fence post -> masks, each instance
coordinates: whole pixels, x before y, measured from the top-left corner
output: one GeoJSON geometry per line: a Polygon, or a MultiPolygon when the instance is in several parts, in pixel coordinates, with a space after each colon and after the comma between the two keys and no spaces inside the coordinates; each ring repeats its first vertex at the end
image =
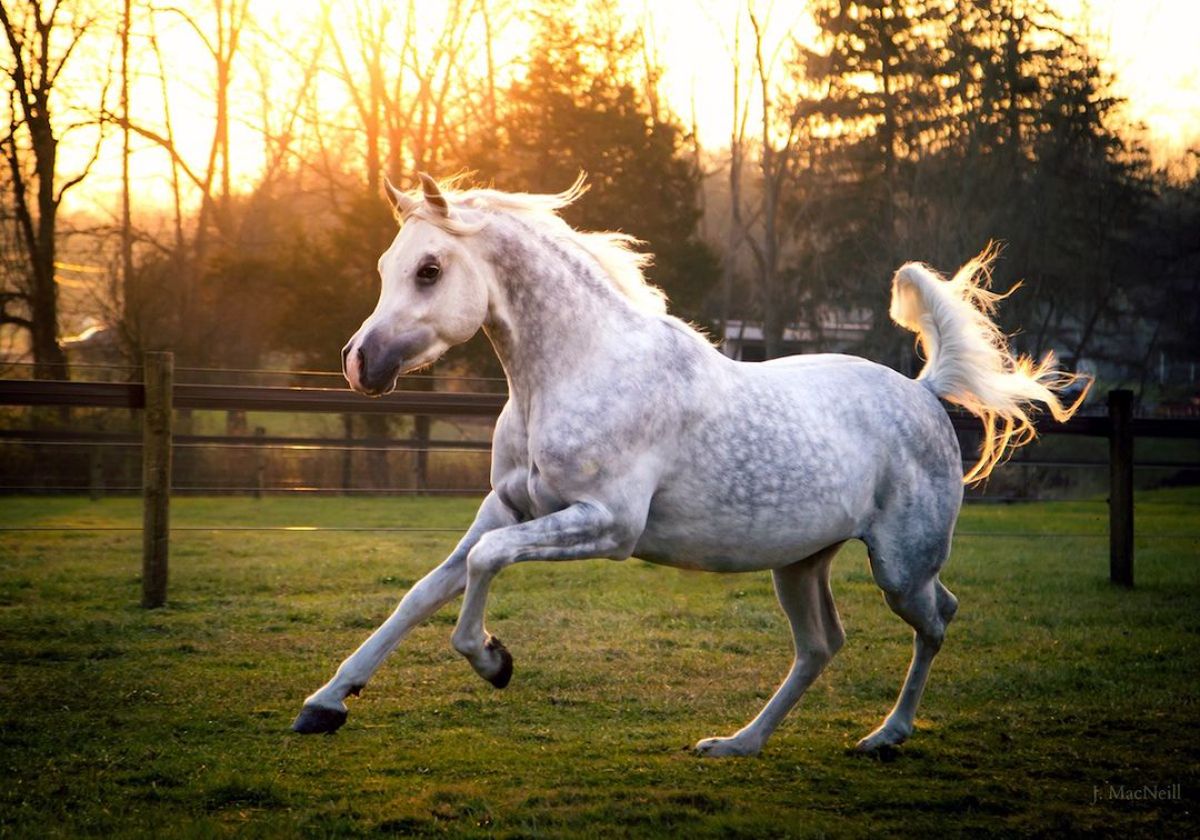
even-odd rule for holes
{"type": "Polygon", "coordinates": [[[143,359],[143,374],[145,401],[143,417],[143,545],[142,606],[148,609],[163,606],[166,602],[169,544],[169,506],[171,489],[173,353],[168,352],[145,352],[143,359]]]}
{"type": "Polygon", "coordinates": [[[352,481],[353,457],[352,441],[354,434],[353,414],[342,414],[343,429],[346,445],[342,452],[341,469],[341,487],[344,495],[351,495],[348,491],[350,490],[352,481]]]}
{"type": "Polygon", "coordinates": [[[1133,492],[1133,454],[1134,442],[1132,422],[1132,392],[1128,390],[1112,390],[1108,394],[1110,481],[1109,505],[1110,521],[1110,582],[1125,587],[1133,587],[1134,521],[1133,492]]]}
{"type": "Polygon", "coordinates": [[[100,500],[103,483],[103,473],[101,457],[101,451],[99,446],[92,446],[89,455],[88,467],[89,469],[89,496],[90,500],[95,501],[100,500]]]}
{"type": "Polygon", "coordinates": [[[255,445],[255,484],[253,495],[254,499],[260,499],[265,485],[266,455],[262,440],[265,436],[265,427],[259,426],[254,429],[255,445]]]}

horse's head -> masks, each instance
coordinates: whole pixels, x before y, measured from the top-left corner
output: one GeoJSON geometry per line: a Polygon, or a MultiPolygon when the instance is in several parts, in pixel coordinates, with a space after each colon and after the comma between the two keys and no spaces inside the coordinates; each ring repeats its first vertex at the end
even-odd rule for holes
{"type": "Polygon", "coordinates": [[[343,372],[352,389],[375,397],[393,390],[398,376],[437,361],[450,347],[470,339],[485,322],[488,305],[487,267],[468,247],[473,226],[453,211],[434,180],[422,172],[423,198],[414,198],[386,183],[388,195],[404,224],[378,263],[382,289],[375,309],[342,350],[343,372]]]}

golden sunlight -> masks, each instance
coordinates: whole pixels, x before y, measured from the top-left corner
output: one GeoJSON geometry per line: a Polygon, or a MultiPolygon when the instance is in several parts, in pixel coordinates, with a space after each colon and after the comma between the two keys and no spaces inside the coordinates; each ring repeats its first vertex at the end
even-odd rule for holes
{"type": "MultiPolygon", "coordinates": [[[[308,0],[248,0],[248,16],[256,22],[255,44],[238,52],[232,62],[229,95],[229,168],[234,186],[248,186],[270,165],[271,143],[263,133],[296,133],[315,108],[324,122],[349,124],[357,104],[343,78],[366,76],[359,34],[366,28],[377,27],[391,43],[407,38],[406,62],[436,62],[450,4],[420,2],[409,7],[380,5],[372,15],[366,4],[308,0]],[[265,47],[289,52],[295,60],[292,67],[277,67],[262,51],[265,47]],[[322,68],[306,68],[305,55],[322,53],[322,68]],[[310,83],[306,102],[294,101],[299,83],[310,83]]],[[[1108,0],[1056,0],[1055,5],[1097,47],[1106,68],[1116,74],[1116,91],[1128,99],[1127,116],[1133,123],[1143,123],[1156,160],[1164,161],[1200,138],[1200,56],[1191,41],[1200,22],[1200,9],[1186,0],[1167,0],[1134,4],[1108,0]]],[[[748,109],[750,124],[754,124],[756,98],[750,88],[749,20],[739,0],[621,0],[627,25],[644,24],[648,53],[662,65],[661,89],[668,104],[711,150],[727,145],[738,109],[748,109]],[[744,66],[738,92],[734,92],[731,65],[736,50],[744,66]]],[[[155,15],[153,29],[135,29],[131,47],[131,114],[140,127],[161,136],[169,129],[181,163],[198,177],[211,153],[216,122],[214,43],[201,30],[212,10],[196,2],[178,12],[155,15]]],[[[483,76],[490,61],[501,81],[529,46],[528,19],[510,12],[498,21],[473,17],[454,40],[453,72],[483,76]],[[484,48],[491,25],[491,54],[484,48]]],[[[812,43],[816,32],[802,5],[758,3],[757,21],[765,28],[766,63],[777,66],[793,38],[812,43]]],[[[131,162],[139,203],[168,206],[172,195],[170,159],[153,139],[135,136],[131,162]]],[[[70,197],[69,206],[103,213],[120,189],[120,164],[117,143],[108,142],[87,183],[70,197]]],[[[94,139],[81,132],[65,138],[61,152],[66,171],[81,167],[93,150],[94,139]]],[[[95,98],[87,84],[99,85],[98,56],[73,80],[72,95],[78,99],[95,98]]],[[[380,80],[384,87],[396,84],[402,68],[385,65],[395,75],[380,80]]]]}

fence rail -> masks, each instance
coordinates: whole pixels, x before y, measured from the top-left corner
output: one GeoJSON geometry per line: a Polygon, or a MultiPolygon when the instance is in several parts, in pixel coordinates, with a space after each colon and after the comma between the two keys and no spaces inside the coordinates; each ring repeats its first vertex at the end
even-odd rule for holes
{"type": "MultiPolygon", "coordinates": [[[[325,449],[351,451],[424,452],[428,450],[485,452],[491,447],[488,441],[443,441],[420,438],[334,438],[256,435],[248,436],[173,434],[172,415],[174,409],[354,414],[389,414],[434,417],[496,417],[507,401],[507,394],[470,392],[400,391],[370,400],[343,389],[172,383],[171,354],[147,354],[142,369],[144,382],[84,382],[0,379],[0,405],[21,406],[144,409],[142,435],[82,430],[0,430],[0,439],[66,445],[140,447],[143,461],[144,537],[144,605],[157,606],[165,601],[170,494],[197,489],[170,485],[171,449],[183,447],[217,447],[257,449],[325,449]]],[[[1025,459],[1009,462],[1021,466],[1108,467],[1110,479],[1109,507],[1110,579],[1119,586],[1133,586],[1133,469],[1188,468],[1194,464],[1171,461],[1134,462],[1134,438],[1143,437],[1197,439],[1200,435],[1200,423],[1196,419],[1133,417],[1130,391],[1110,391],[1106,415],[1082,415],[1044,429],[1055,434],[1100,437],[1109,439],[1108,462],[1067,459],[1025,459]]],[[[956,431],[978,433],[978,419],[953,409],[949,414],[956,431]]],[[[264,486],[260,483],[254,492],[297,489],[264,486]]]]}
{"type": "MultiPolygon", "coordinates": [[[[451,391],[398,391],[376,398],[364,398],[345,389],[299,387],[175,384],[173,390],[175,409],[304,412],[351,414],[371,413],[443,416],[497,416],[507,401],[507,394],[451,391]]],[[[145,407],[145,392],[143,383],[78,382],[45,380],[0,380],[0,405],[67,407],[99,407],[137,409],[145,407]]],[[[1131,417],[1134,437],[1195,438],[1200,434],[1200,421],[1192,418],[1131,417]]],[[[1109,437],[1112,424],[1109,414],[1076,416],[1064,423],[1055,423],[1046,430],[1059,434],[1109,437]]],[[[958,431],[978,432],[979,420],[963,411],[950,410],[950,419],[958,431]]],[[[83,432],[73,435],[83,440],[83,432]]]]}
{"type": "MultiPolygon", "coordinates": [[[[507,400],[507,395],[475,392],[398,391],[378,398],[366,399],[342,389],[297,387],[177,384],[173,388],[174,408],[182,409],[299,412],[411,414],[445,416],[497,416],[507,400]]],[[[145,387],[143,383],[78,382],[38,380],[0,380],[0,405],[94,407],[140,409],[145,407],[145,387]]]]}
{"type": "MultiPolygon", "coordinates": [[[[173,439],[175,447],[232,448],[354,450],[377,451],[406,451],[426,448],[453,451],[490,451],[491,441],[461,440],[421,440],[416,438],[328,437],[302,436],[176,434],[173,439]]],[[[0,430],[0,439],[36,444],[91,446],[141,447],[142,437],[131,433],[64,430],[18,429],[14,430],[0,430]]],[[[1174,466],[1172,463],[1155,466],[1174,466]]]]}

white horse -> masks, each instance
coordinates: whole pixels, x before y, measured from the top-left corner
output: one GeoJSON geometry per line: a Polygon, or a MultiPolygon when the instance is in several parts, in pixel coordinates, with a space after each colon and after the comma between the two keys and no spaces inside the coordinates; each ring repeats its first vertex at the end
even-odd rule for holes
{"type": "Polygon", "coordinates": [[[408,195],[386,185],[403,226],[377,265],[383,282],[378,305],[343,350],[344,373],[353,390],[372,396],[391,391],[400,375],[429,364],[483,327],[506,370],[510,397],[495,426],[489,494],[453,554],[413,586],[390,617],[306,701],[292,728],[300,733],[333,732],[347,720],[346,696],[358,693],[407,633],[456,596],[466,593],[451,642],[481,676],[502,689],[513,674],[511,654],[483,625],[489,583],[504,567],[523,561],[637,557],[656,564],[721,572],[770,571],[793,634],[795,659],[782,685],[754,720],[730,737],[702,739],[695,749],[708,756],[754,755],[845,641],[829,583],[830,562],[844,541],[860,538],[868,548],[872,573],[889,606],[915,629],[915,652],[897,702],[880,727],[858,742],[863,751],[898,744],[909,736],[931,665],[957,608],[956,598],[937,578],[949,552],[964,481],[959,444],[939,397],[964,405],[984,420],[983,456],[970,478],[984,477],[1010,446],[1031,438],[1030,400],[1042,401],[1059,420],[1071,414],[1054,393],[1070,382],[1049,356],[1039,364],[1013,357],[987,314],[998,297],[984,289],[990,255],[981,255],[946,282],[920,264],[903,265],[893,280],[891,316],[919,334],[928,362],[916,381],[862,358],[822,354],[751,364],[729,360],[686,324],[666,314],[663,294],[645,281],[630,236],[573,231],[555,212],[583,194],[582,179],[561,195],[508,194],[493,190],[445,191],[422,173],[422,193],[408,195]]]}

